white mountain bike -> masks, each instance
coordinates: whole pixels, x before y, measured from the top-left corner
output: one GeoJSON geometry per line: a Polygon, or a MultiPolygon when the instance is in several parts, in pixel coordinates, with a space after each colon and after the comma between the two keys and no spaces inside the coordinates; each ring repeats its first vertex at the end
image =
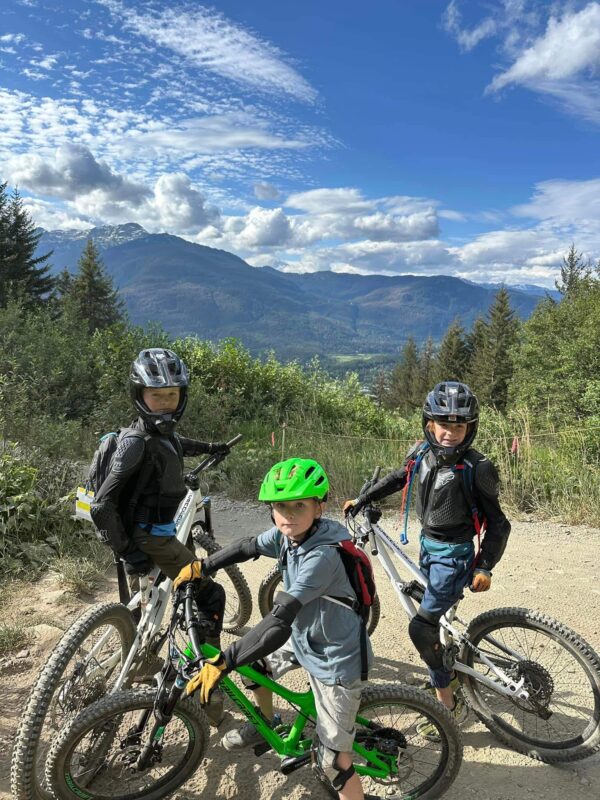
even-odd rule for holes
{"type": "MultiPolygon", "coordinates": [[[[483,723],[497,738],[523,754],[547,763],[569,762],[585,758],[600,750],[600,659],[589,644],[565,625],[543,613],[529,609],[509,607],[486,611],[468,622],[457,616],[458,602],[440,619],[440,632],[446,668],[456,670],[466,702],[483,723]]],[[[375,505],[369,505],[362,509],[363,524],[347,517],[356,544],[364,548],[369,544],[371,555],[377,556],[409,619],[415,615],[427,582],[422,572],[378,523],[382,513],[375,505]],[[402,581],[393,559],[400,562],[412,579],[402,581]]],[[[380,471],[377,467],[372,479],[363,486],[360,495],[376,482],[380,471]]]]}
{"type": "MultiPolygon", "coordinates": [[[[140,590],[129,599],[122,562],[118,567],[121,601],[93,605],[66,631],[52,652],[30,694],[16,735],[11,764],[11,788],[14,800],[53,800],[45,781],[44,770],[46,756],[53,738],[67,720],[104,695],[129,687],[136,678],[160,670],[163,659],[159,653],[168,636],[168,628],[162,622],[169,605],[172,583],[156,566],[148,575],[140,576],[140,590]],[[141,617],[137,627],[132,612],[137,610],[141,617]]],[[[175,520],[178,540],[186,545],[192,537],[197,555],[200,559],[220,550],[212,529],[210,497],[204,497],[200,489],[199,474],[220,462],[226,456],[217,453],[204,459],[185,479],[188,491],[179,507],[175,520]]],[[[251,616],[252,600],[248,584],[236,565],[232,565],[219,572],[219,581],[226,589],[226,604],[223,628],[232,633],[243,627],[251,616]]],[[[240,434],[227,443],[230,448],[242,438],[240,434]]]]}

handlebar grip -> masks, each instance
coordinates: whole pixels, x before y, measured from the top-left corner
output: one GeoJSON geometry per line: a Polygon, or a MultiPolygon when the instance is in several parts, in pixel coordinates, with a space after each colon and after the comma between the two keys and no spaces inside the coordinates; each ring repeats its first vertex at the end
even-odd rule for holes
{"type": "Polygon", "coordinates": [[[241,434],[236,434],[238,435],[234,436],[231,440],[226,443],[228,447],[232,447],[238,443],[243,437],[243,435],[241,434]]]}

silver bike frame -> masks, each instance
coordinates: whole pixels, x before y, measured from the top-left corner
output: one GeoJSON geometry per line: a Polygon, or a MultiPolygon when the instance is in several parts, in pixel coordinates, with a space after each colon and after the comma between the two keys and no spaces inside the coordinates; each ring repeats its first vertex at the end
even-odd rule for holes
{"type": "MultiPolygon", "coordinates": [[[[415,617],[417,610],[414,600],[402,590],[407,585],[407,581],[402,581],[391,554],[400,561],[414,579],[425,588],[427,584],[427,578],[395,541],[376,523],[371,523],[367,518],[365,526],[356,521],[361,547],[371,541],[371,549],[376,551],[376,555],[397,595],[404,610],[409,618],[415,617]]],[[[457,616],[458,601],[440,620],[440,638],[444,647],[452,641],[471,649],[479,661],[487,666],[499,680],[491,679],[459,661],[454,662],[454,669],[467,675],[500,694],[510,697],[516,697],[521,700],[529,700],[529,693],[524,688],[524,676],[517,683],[497,666],[474,645],[470,641],[467,636],[451,624],[455,620],[466,628],[466,623],[457,616]]],[[[516,660],[523,660],[522,656],[488,635],[487,639],[502,651],[516,660]]]]}

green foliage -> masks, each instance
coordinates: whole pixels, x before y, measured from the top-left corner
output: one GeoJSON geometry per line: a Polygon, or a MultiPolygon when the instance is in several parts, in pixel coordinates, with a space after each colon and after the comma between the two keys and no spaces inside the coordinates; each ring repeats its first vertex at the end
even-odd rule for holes
{"type": "Polygon", "coordinates": [[[77,470],[74,464],[65,461],[45,459],[39,452],[24,453],[15,444],[0,451],[0,557],[2,561],[4,576],[33,573],[47,566],[60,550],[60,536],[76,536],[79,528],[69,517],[73,499],[68,502],[64,494],[72,489],[77,480],[77,470]]]}
{"type": "Polygon", "coordinates": [[[559,304],[548,299],[540,304],[530,319],[523,325],[520,337],[520,344],[515,356],[515,372],[510,389],[512,401],[556,421],[563,420],[568,423],[598,414],[597,388],[600,371],[600,280],[591,279],[577,290],[572,289],[559,304]]]}
{"type": "Polygon", "coordinates": [[[448,329],[442,341],[437,354],[434,373],[434,383],[447,380],[464,380],[467,371],[468,357],[468,351],[464,328],[457,319],[448,329]]]}

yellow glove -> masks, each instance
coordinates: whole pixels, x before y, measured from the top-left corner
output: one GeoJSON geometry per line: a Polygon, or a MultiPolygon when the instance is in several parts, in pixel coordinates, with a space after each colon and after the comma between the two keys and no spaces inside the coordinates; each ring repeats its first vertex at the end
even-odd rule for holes
{"type": "Polygon", "coordinates": [[[486,574],[482,572],[475,571],[471,586],[472,592],[484,592],[489,590],[491,586],[491,576],[486,574]]]}
{"type": "Polygon", "coordinates": [[[189,564],[182,568],[174,581],[173,587],[175,591],[182,583],[195,580],[200,580],[204,578],[202,574],[203,564],[202,560],[194,560],[189,564]]]}
{"type": "Polygon", "coordinates": [[[199,701],[203,706],[208,702],[212,693],[228,670],[223,653],[219,653],[218,655],[205,661],[200,672],[189,681],[186,687],[186,695],[190,695],[199,690],[199,701]]]}

